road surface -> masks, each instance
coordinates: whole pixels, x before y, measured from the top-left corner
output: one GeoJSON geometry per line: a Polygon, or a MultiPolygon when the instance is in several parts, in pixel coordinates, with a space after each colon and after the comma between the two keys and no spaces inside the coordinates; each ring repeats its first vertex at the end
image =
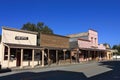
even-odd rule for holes
{"type": "Polygon", "coordinates": [[[15,71],[4,73],[0,73],[0,80],[120,80],[120,61],[106,61],[102,62],[94,62],[86,63],[74,64],[62,66],[57,66],[45,68],[36,69],[26,70],[21,70],[15,71]]]}

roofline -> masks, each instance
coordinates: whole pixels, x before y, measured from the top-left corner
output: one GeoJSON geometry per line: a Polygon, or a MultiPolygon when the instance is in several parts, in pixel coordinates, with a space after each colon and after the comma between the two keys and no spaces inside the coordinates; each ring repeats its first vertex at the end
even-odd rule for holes
{"type": "Polygon", "coordinates": [[[96,51],[108,51],[106,49],[104,50],[104,49],[92,48],[78,48],[82,50],[87,50],[96,51]]]}
{"type": "Polygon", "coordinates": [[[38,32],[31,31],[23,30],[19,30],[14,28],[2,27],[2,29],[7,30],[15,31],[20,32],[33,34],[38,34],[38,32]]]}
{"type": "Polygon", "coordinates": [[[79,38],[78,40],[86,41],[90,42],[90,40],[83,39],[79,38]]]}
{"type": "Polygon", "coordinates": [[[81,32],[79,33],[75,33],[66,35],[69,36],[74,35],[81,34],[85,33],[88,34],[88,32],[81,32]]]}
{"type": "Polygon", "coordinates": [[[61,50],[65,49],[70,50],[69,46],[68,48],[62,47],[56,47],[44,46],[39,46],[46,49],[50,49],[51,50],[52,49],[61,50]]]}
{"type": "Polygon", "coordinates": [[[11,48],[17,48],[30,49],[45,49],[42,47],[34,45],[30,45],[18,44],[7,43],[3,43],[3,45],[4,45],[11,48]]]}
{"type": "Polygon", "coordinates": [[[96,32],[99,32],[93,29],[88,29],[96,32]]]}
{"type": "Polygon", "coordinates": [[[41,34],[50,35],[62,37],[69,38],[71,37],[60,35],[56,34],[52,34],[40,33],[41,34]]]}

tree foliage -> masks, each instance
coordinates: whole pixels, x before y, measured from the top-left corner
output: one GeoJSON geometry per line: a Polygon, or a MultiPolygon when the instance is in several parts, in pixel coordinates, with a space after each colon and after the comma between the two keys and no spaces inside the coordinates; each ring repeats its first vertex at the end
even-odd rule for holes
{"type": "MultiPolygon", "coordinates": [[[[38,32],[37,39],[39,40],[40,38],[40,33],[51,34],[53,34],[53,30],[51,29],[46,25],[42,22],[37,22],[39,23],[35,24],[29,22],[25,24],[24,24],[21,29],[24,30],[33,31],[38,32]]],[[[40,45],[39,41],[38,41],[37,45],[40,45]]]]}
{"type": "Polygon", "coordinates": [[[36,31],[36,32],[40,33],[53,34],[53,30],[51,29],[42,22],[37,22],[39,23],[35,24],[29,22],[25,24],[24,24],[21,29],[24,30],[32,31],[36,31]]]}
{"type": "Polygon", "coordinates": [[[116,45],[113,45],[112,49],[115,49],[119,51],[116,53],[120,55],[120,44],[116,45]]]}
{"type": "Polygon", "coordinates": [[[34,31],[38,30],[36,29],[36,25],[29,22],[25,24],[24,24],[22,28],[21,29],[23,30],[34,31]]]}
{"type": "Polygon", "coordinates": [[[110,44],[106,43],[102,44],[108,49],[112,49],[111,48],[110,44]]]}

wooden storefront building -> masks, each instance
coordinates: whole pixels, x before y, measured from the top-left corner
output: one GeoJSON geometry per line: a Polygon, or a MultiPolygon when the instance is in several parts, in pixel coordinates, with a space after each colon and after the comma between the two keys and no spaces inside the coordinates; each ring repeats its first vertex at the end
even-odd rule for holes
{"type": "Polygon", "coordinates": [[[27,67],[32,67],[32,68],[40,66],[49,65],[54,63],[58,64],[60,63],[64,63],[66,60],[70,61],[69,41],[69,37],[68,37],[57,35],[53,34],[55,35],[42,34],[41,32],[40,37],[40,39],[37,39],[38,32],[34,32],[28,31],[15,29],[13,28],[3,27],[2,30],[2,40],[0,46],[0,62],[2,66],[2,68],[7,68],[18,67],[22,68],[27,67]],[[41,45],[37,45],[38,42],[41,45]]]}

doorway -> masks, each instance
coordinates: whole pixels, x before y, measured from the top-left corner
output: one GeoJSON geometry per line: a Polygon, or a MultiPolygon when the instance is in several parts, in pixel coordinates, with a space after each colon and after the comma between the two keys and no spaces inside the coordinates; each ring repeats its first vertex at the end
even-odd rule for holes
{"type": "Polygon", "coordinates": [[[21,53],[19,52],[17,52],[16,58],[17,58],[16,62],[16,66],[20,66],[21,62],[21,53]]]}

